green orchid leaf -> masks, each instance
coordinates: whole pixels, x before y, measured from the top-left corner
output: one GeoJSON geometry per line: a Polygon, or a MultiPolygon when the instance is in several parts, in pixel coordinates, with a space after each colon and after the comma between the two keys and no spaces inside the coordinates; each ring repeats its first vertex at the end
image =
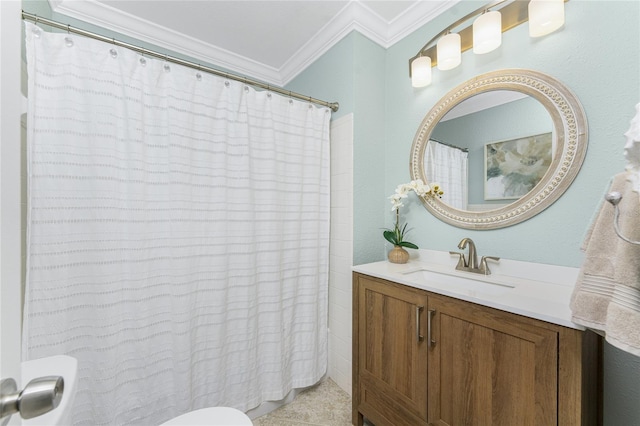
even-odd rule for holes
{"type": "Polygon", "coordinates": [[[414,244],[409,242],[403,241],[398,244],[399,246],[404,247],[415,249],[418,249],[418,246],[414,244]]]}
{"type": "Polygon", "coordinates": [[[395,232],[390,230],[385,230],[383,233],[384,238],[389,242],[394,245],[398,245],[397,243],[396,236],[395,232]]]}

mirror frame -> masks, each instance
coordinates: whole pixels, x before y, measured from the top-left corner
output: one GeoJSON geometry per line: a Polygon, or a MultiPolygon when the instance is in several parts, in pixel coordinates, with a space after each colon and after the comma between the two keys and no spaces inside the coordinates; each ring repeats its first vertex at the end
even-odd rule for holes
{"type": "Polygon", "coordinates": [[[479,75],[459,85],[447,93],[428,113],[419,126],[411,148],[410,171],[412,179],[421,179],[428,184],[424,170],[424,158],[426,145],[437,123],[452,109],[462,101],[481,93],[497,90],[513,90],[529,95],[538,100],[550,114],[553,123],[555,135],[555,151],[549,168],[539,183],[528,193],[513,203],[493,210],[481,211],[469,211],[457,209],[449,206],[436,197],[421,197],[421,201],[430,212],[442,221],[461,228],[483,230],[502,228],[522,222],[536,215],[551,205],[566,191],[577,175],[583,163],[586,154],[588,141],[588,130],[586,116],[581,104],[573,93],[559,81],[550,76],[540,72],[524,69],[503,69],[479,75]]]}

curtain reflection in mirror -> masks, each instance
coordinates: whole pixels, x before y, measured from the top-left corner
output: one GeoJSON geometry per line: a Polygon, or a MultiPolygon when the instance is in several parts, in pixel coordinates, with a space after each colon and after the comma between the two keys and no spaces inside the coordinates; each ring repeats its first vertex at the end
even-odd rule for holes
{"type": "Polygon", "coordinates": [[[426,176],[429,183],[434,182],[439,183],[441,187],[445,189],[445,193],[442,197],[442,201],[452,207],[463,210],[467,210],[468,198],[468,152],[456,147],[449,146],[432,139],[430,139],[426,146],[424,163],[426,176]]]}

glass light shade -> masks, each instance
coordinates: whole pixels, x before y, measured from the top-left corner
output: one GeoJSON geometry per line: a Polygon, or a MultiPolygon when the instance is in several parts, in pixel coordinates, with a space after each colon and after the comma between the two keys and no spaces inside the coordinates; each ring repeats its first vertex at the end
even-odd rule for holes
{"type": "Polygon", "coordinates": [[[564,0],[531,0],[528,6],[529,28],[529,33],[531,37],[538,37],[546,35],[558,29],[563,25],[565,20],[564,13],[564,0]]]}
{"type": "Polygon", "coordinates": [[[473,52],[477,54],[483,54],[493,51],[501,45],[502,37],[502,30],[501,13],[497,11],[490,11],[479,16],[473,23],[473,52]]]}
{"type": "Polygon", "coordinates": [[[411,65],[412,83],[412,87],[423,87],[431,84],[432,79],[431,58],[425,56],[421,56],[412,61],[411,65]]]}
{"type": "Polygon", "coordinates": [[[449,70],[458,66],[461,62],[461,38],[459,34],[455,33],[451,33],[441,37],[437,44],[437,66],[439,70],[449,70]]]}

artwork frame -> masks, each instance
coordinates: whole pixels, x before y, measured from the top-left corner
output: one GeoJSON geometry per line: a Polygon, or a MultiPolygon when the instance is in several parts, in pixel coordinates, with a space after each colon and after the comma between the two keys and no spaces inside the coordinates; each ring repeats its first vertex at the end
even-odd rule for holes
{"type": "Polygon", "coordinates": [[[553,153],[553,136],[551,131],[512,139],[491,142],[484,144],[484,197],[485,201],[498,200],[517,200],[529,193],[542,179],[551,165],[553,153]]]}

